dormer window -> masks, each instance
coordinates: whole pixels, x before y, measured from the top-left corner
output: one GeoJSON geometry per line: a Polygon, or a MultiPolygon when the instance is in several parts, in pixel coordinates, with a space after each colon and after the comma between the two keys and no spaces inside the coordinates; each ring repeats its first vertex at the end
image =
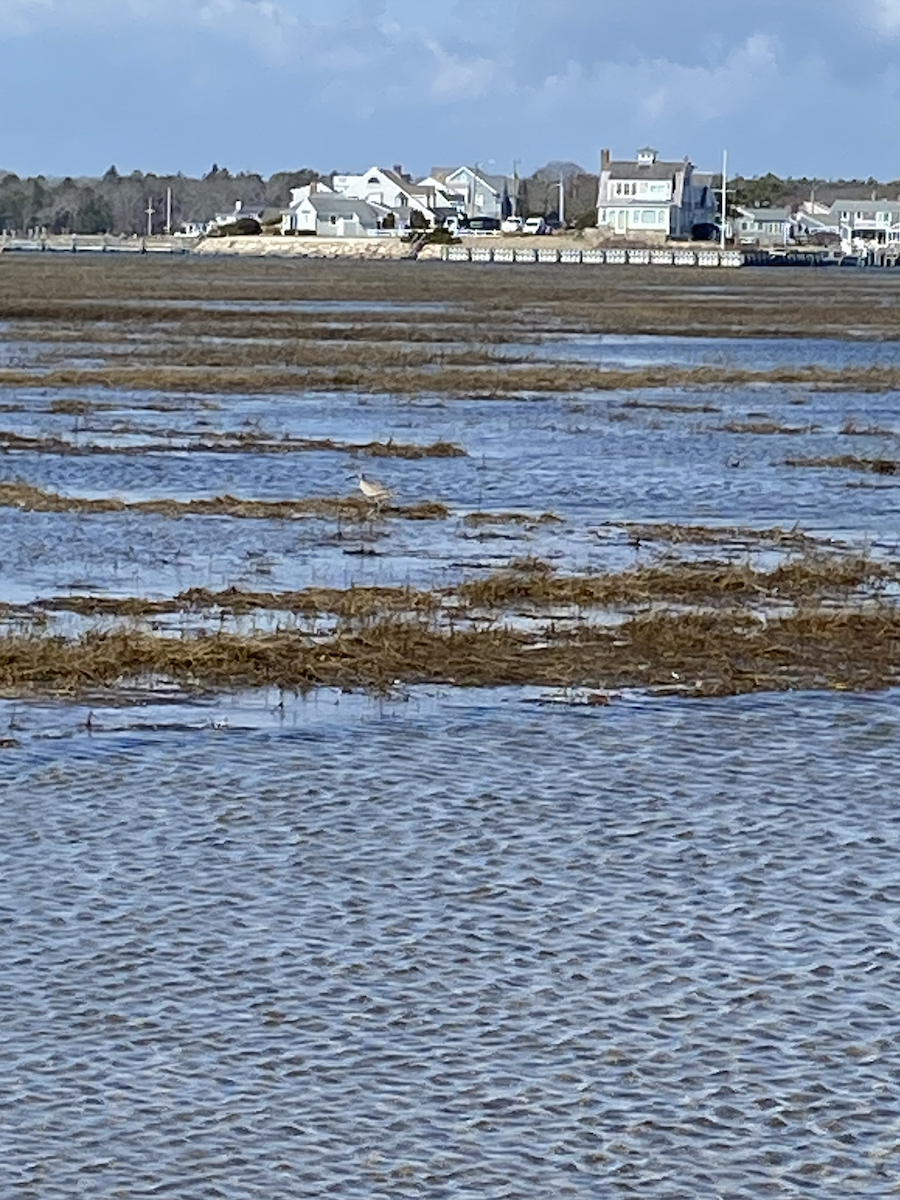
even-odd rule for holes
{"type": "Polygon", "coordinates": [[[380,181],[377,176],[371,176],[367,181],[368,184],[378,184],[380,181]]]}

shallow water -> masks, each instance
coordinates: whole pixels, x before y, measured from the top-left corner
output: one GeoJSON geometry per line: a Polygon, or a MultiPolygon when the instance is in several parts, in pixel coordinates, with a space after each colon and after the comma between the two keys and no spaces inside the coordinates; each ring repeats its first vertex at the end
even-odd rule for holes
{"type": "Polygon", "coordinates": [[[351,582],[443,586],[476,569],[492,570],[523,554],[549,559],[565,570],[597,570],[626,565],[634,559],[627,537],[608,536],[607,522],[663,522],[792,527],[884,551],[896,548],[899,478],[855,471],[787,467],[787,457],[843,455],[897,458],[900,439],[895,395],[820,392],[775,386],[537,396],[504,400],[423,398],[330,394],[241,397],[186,398],[184,411],[153,411],[146,402],[178,407],[178,397],[65,391],[68,399],[93,398],[118,407],[80,417],[47,411],[52,397],[38,391],[6,391],[0,399],[29,405],[17,429],[32,436],[51,435],[86,444],[133,446],[140,437],[156,445],[183,430],[182,441],[168,452],[69,455],[13,451],[3,456],[1,476],[77,497],[188,499],[221,495],[276,500],[351,494],[360,466],[394,488],[402,505],[437,499],[451,508],[447,521],[377,521],[364,526],[316,520],[266,521],[208,517],[166,518],[136,514],[47,514],[0,510],[0,554],[9,566],[0,580],[0,598],[20,601],[71,589],[79,581],[98,593],[168,595],[184,589],[268,580],[268,587],[348,586],[351,582]],[[345,443],[451,441],[468,451],[462,458],[373,459],[340,451],[232,453],[189,453],[183,441],[210,432],[258,431],[273,437],[328,438],[345,443]],[[475,511],[556,514],[557,523],[466,527],[465,516],[475,511]],[[768,434],[728,431],[729,424],[756,426],[768,421],[795,432],[768,434]],[[841,432],[848,420],[878,432],[849,436],[841,432]],[[128,432],[129,421],[146,433],[128,432]]]}
{"type": "MultiPolygon", "coordinates": [[[[900,366],[900,341],[876,341],[870,337],[844,340],[831,338],[759,338],[690,337],[659,335],[577,335],[547,338],[539,346],[518,348],[536,359],[566,362],[585,362],[607,366],[632,368],[659,365],[698,366],[724,366],[766,372],[781,367],[815,366],[831,370],[877,367],[884,368],[900,366]]],[[[500,351],[509,354],[509,347],[500,351]]]]}
{"type": "Polygon", "coordinates": [[[3,707],[22,745],[4,752],[0,1025],[4,1104],[0,1135],[6,1178],[17,1196],[295,1197],[309,1195],[773,1197],[892,1195],[900,1137],[896,864],[900,823],[894,804],[900,697],[780,696],[693,703],[628,696],[604,709],[535,703],[536,693],[417,691],[382,703],[327,693],[277,709],[278,695],[93,710],[51,705],[3,707]]]}
{"type": "MultiPolygon", "coordinates": [[[[896,1190],[900,1129],[896,864],[900,824],[895,808],[900,694],[747,696],[710,702],[628,692],[599,707],[584,693],[399,687],[381,700],[337,693],[197,696],[153,680],[143,687],[64,700],[0,701],[0,922],[0,1153],[10,1194],[47,1200],[73,1197],[490,1197],[886,1197],[896,1190]]],[[[397,489],[400,503],[439,499],[452,510],[448,520],[348,522],[0,511],[0,600],[74,593],[169,596],[194,586],[261,590],[388,583],[440,588],[531,554],[570,570],[614,569],[658,556],[661,547],[635,545],[622,521],[793,527],[894,554],[899,479],[843,470],[789,469],[788,455],[897,456],[896,397],[765,387],[456,400],[344,395],[183,397],[108,391],[7,389],[0,402],[25,407],[0,423],[16,432],[124,448],[169,439],[172,448],[146,455],[5,453],[0,476],[72,496],[300,498],[353,492],[359,465],[397,489]],[[198,434],[248,431],[295,437],[462,445],[468,457],[374,460],[341,452],[187,453],[198,434]],[[467,513],[557,514],[557,523],[467,525],[467,513]],[[49,411],[58,398],[112,405],[82,416],[49,411]],[[770,421],[797,431],[770,435],[729,431],[722,426],[770,421]],[[881,430],[862,437],[839,432],[849,420],[881,430]]],[[[730,343],[597,339],[546,344],[544,354],[637,355],[633,362],[822,363],[819,344],[730,343]]],[[[894,364],[892,348],[828,342],[835,365],[894,364]]],[[[292,618],[276,612],[235,619],[227,628],[263,628],[292,618]]],[[[777,552],[736,542],[729,554],[770,566],[777,552]]],[[[174,615],[155,623],[176,636],[199,618],[174,615]]],[[[50,627],[79,633],[84,622],[62,613],[50,627]]]]}

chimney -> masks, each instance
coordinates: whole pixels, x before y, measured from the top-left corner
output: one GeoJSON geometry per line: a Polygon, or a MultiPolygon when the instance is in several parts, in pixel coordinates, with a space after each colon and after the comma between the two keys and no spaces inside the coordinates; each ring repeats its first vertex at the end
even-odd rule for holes
{"type": "Polygon", "coordinates": [[[601,150],[601,170],[604,170],[608,168],[610,164],[610,150],[605,148],[601,150]]]}
{"type": "Polygon", "coordinates": [[[401,178],[404,178],[402,164],[393,164],[393,172],[401,178]]]}

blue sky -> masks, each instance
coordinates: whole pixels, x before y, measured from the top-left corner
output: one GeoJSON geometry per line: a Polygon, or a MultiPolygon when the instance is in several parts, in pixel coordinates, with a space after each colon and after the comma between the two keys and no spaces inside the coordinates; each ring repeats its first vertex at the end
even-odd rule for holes
{"type": "Polygon", "coordinates": [[[895,178],[900,172],[900,0],[641,0],[629,6],[620,0],[173,0],[0,0],[0,167],[24,174],[97,174],[109,167],[200,174],[213,164],[264,173],[310,165],[323,170],[363,170],[376,161],[424,173],[434,164],[493,160],[492,171],[510,171],[515,158],[527,172],[551,159],[573,160],[592,170],[604,145],[621,157],[650,142],[671,158],[687,154],[701,167],[715,169],[726,145],[734,168],[746,174],[765,172],[895,178]]]}

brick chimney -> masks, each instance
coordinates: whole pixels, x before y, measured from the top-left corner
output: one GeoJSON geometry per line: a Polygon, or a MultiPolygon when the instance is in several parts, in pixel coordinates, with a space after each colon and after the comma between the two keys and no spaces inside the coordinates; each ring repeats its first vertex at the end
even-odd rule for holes
{"type": "Polygon", "coordinates": [[[605,148],[601,150],[601,170],[605,170],[609,167],[611,158],[610,157],[610,150],[605,148]]]}

